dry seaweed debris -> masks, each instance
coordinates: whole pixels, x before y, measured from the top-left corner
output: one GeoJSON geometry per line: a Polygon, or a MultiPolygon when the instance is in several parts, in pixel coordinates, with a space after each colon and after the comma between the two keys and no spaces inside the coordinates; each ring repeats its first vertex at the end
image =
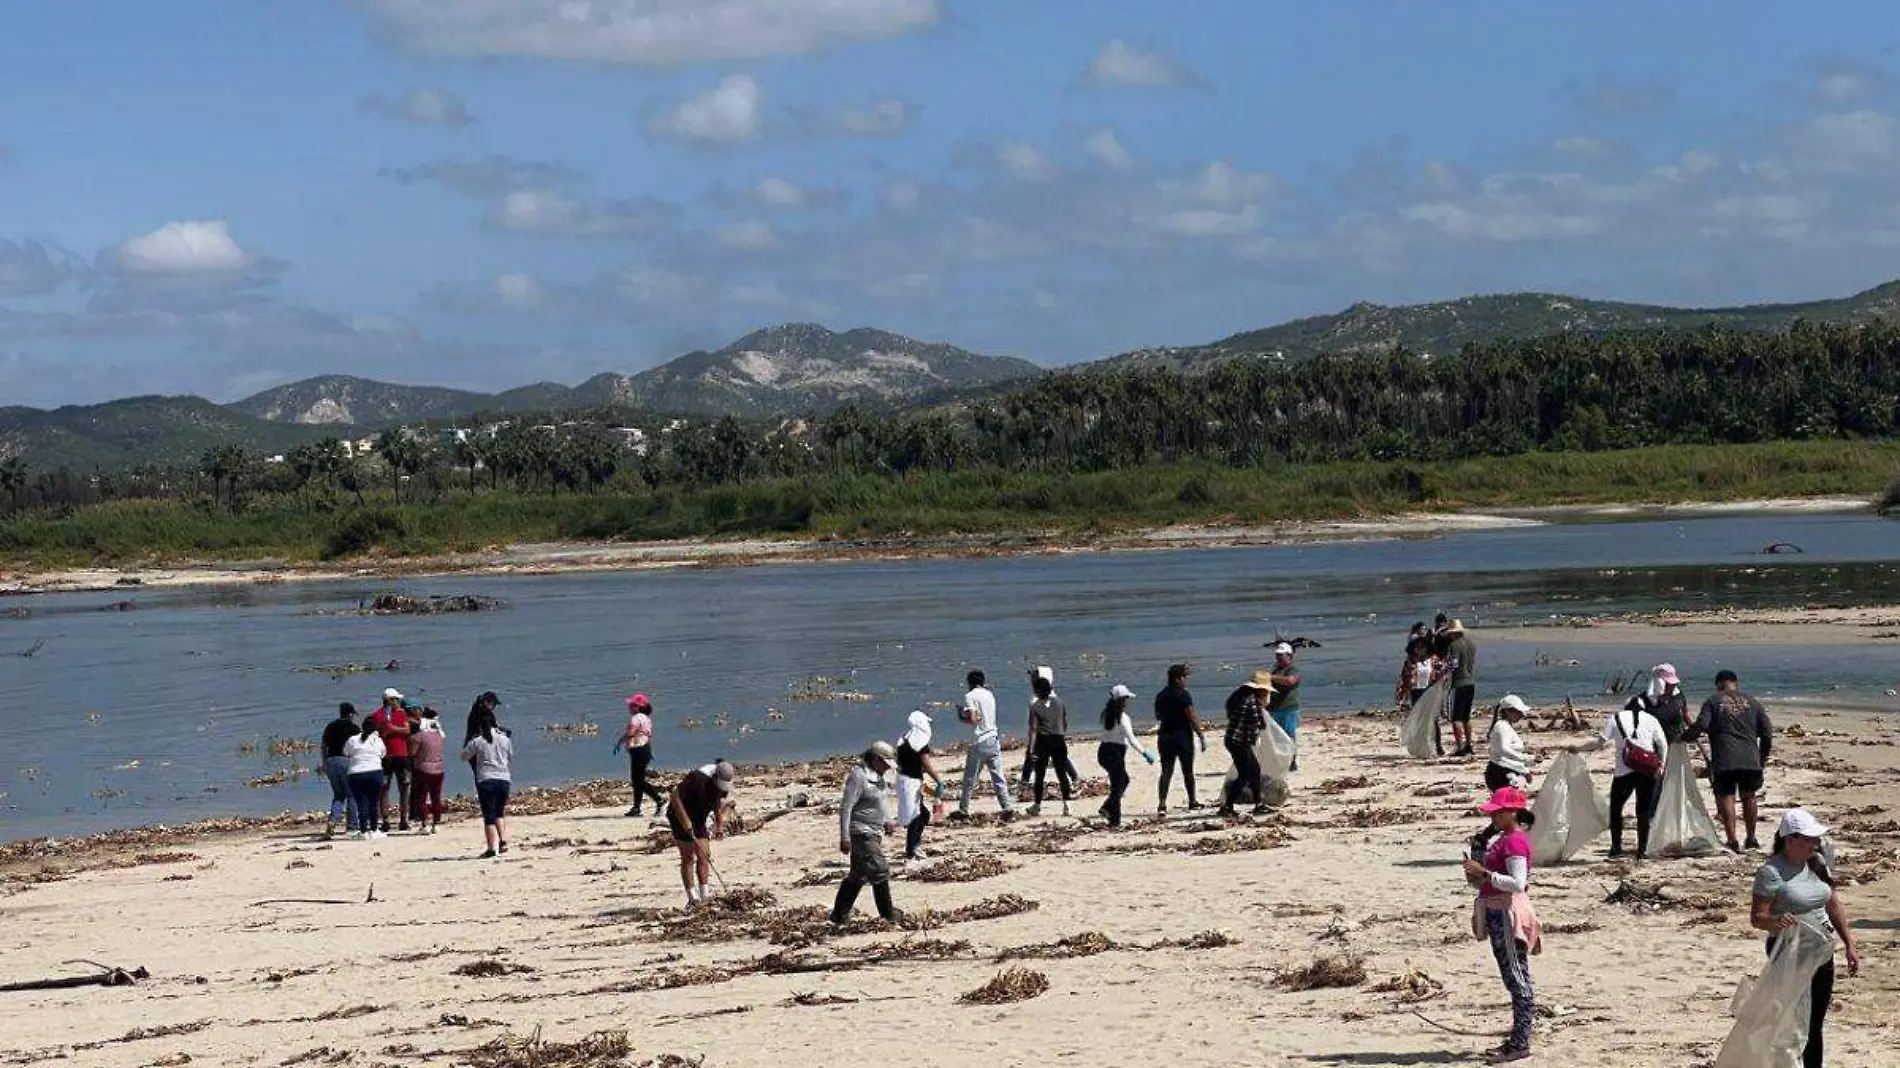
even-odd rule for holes
{"type": "Polygon", "coordinates": [[[1381,981],[1370,988],[1373,992],[1396,993],[1400,1002],[1408,1004],[1420,1002],[1441,996],[1444,992],[1443,984],[1423,970],[1415,967],[1381,981]]]}
{"type": "Polygon", "coordinates": [[[1026,855],[1053,855],[1061,853],[1067,844],[1087,833],[1087,828],[1078,824],[1068,825],[1051,824],[1038,827],[1024,840],[1014,845],[1015,853],[1026,855]]]}
{"type": "Polygon", "coordinates": [[[815,1007],[832,1006],[857,1003],[858,998],[810,991],[794,993],[782,1003],[788,1007],[815,1007]]]}
{"type": "Polygon", "coordinates": [[[1286,832],[1277,827],[1268,827],[1255,830],[1249,833],[1227,837],[1208,837],[1197,840],[1187,852],[1203,856],[1273,849],[1286,846],[1291,841],[1286,832]]]}
{"type": "MultiPolygon", "coordinates": [[[[1600,924],[1593,921],[1579,921],[1548,924],[1542,926],[1542,933],[1548,935],[1565,935],[1589,933],[1600,929],[1600,924]]],[[[1469,940],[1460,934],[1460,941],[1469,940]]]]}
{"type": "Polygon", "coordinates": [[[538,1029],[529,1038],[501,1037],[458,1056],[457,1061],[475,1068],[691,1068],[704,1062],[667,1053],[655,1059],[635,1060],[631,1041],[626,1031],[605,1031],[593,1033],[573,1042],[555,1042],[544,1039],[538,1029]]]}
{"type": "Polygon", "coordinates": [[[1372,780],[1368,776],[1362,775],[1339,777],[1326,780],[1314,788],[1314,792],[1326,795],[1334,795],[1357,789],[1367,788],[1373,785],[1372,780]]]}
{"type": "Polygon", "coordinates": [[[1722,910],[1734,904],[1730,895],[1682,891],[1667,883],[1646,884],[1624,878],[1605,896],[1605,903],[1625,905],[1637,913],[1683,910],[1706,912],[1722,910]]]}
{"type": "Polygon", "coordinates": [[[1012,866],[992,855],[980,854],[971,856],[948,857],[908,875],[911,880],[929,883],[952,883],[973,882],[1002,875],[1012,870],[1012,866]]]}
{"type": "Polygon", "coordinates": [[[1275,977],[1274,985],[1282,989],[1296,991],[1329,988],[1357,987],[1366,981],[1367,973],[1363,958],[1353,954],[1333,954],[1317,957],[1303,966],[1281,970],[1275,977]]]}
{"type": "Polygon", "coordinates": [[[519,974],[530,974],[536,971],[533,967],[495,959],[485,959],[466,963],[451,970],[454,975],[476,978],[496,978],[519,974]]]}
{"type": "Polygon", "coordinates": [[[1011,1003],[1032,999],[1048,991],[1050,984],[1046,974],[1017,965],[1003,970],[987,983],[960,996],[959,1003],[991,1005],[1011,1003]]]}
{"type": "Polygon", "coordinates": [[[845,874],[844,869],[834,868],[820,868],[806,871],[791,883],[792,888],[805,888],[820,887],[841,882],[845,874]]]}
{"type": "Polygon", "coordinates": [[[996,960],[1000,962],[1022,959],[1068,959],[1092,956],[1122,948],[1105,934],[1098,932],[1085,932],[1068,936],[1053,942],[1033,944],[1005,949],[997,955],[996,960]]]}
{"type": "Polygon", "coordinates": [[[982,900],[973,904],[941,912],[925,910],[905,915],[901,923],[905,929],[914,931],[929,930],[945,925],[1001,918],[1036,910],[1040,903],[1014,894],[1004,894],[997,897],[982,900]]]}
{"type": "Polygon", "coordinates": [[[906,938],[898,942],[868,947],[860,959],[868,963],[880,963],[898,961],[932,960],[937,961],[962,959],[971,952],[971,943],[965,940],[915,939],[906,938]]]}
{"type": "Polygon", "coordinates": [[[1224,931],[1206,930],[1184,939],[1165,939],[1139,947],[1145,951],[1152,951],[1170,949],[1185,949],[1200,950],[1230,947],[1239,944],[1239,940],[1224,931]]]}

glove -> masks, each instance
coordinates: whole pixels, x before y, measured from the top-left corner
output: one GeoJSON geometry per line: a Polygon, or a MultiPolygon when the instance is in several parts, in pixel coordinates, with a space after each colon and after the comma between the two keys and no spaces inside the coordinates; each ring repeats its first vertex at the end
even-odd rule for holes
{"type": "Polygon", "coordinates": [[[1146,762],[1150,765],[1156,764],[1156,757],[1154,753],[1150,751],[1144,751],[1143,755],[1146,762]]]}

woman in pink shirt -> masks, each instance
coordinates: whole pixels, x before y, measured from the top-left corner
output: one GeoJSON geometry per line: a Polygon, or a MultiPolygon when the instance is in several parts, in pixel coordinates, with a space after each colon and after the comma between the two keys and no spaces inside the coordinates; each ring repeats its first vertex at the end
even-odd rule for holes
{"type": "Polygon", "coordinates": [[[410,738],[413,778],[411,810],[418,828],[425,833],[438,833],[443,811],[443,787],[445,779],[445,749],[446,737],[436,709],[431,707],[423,709],[418,732],[410,738]]]}
{"type": "Polygon", "coordinates": [[[666,796],[646,778],[652,762],[651,744],[653,733],[652,708],[648,697],[642,693],[633,695],[626,700],[630,718],[623,734],[615,744],[615,753],[625,747],[630,759],[630,778],[634,793],[634,803],[625,815],[636,818],[643,814],[643,801],[650,796],[656,807],[656,817],[665,809],[666,796]]]}
{"type": "Polygon", "coordinates": [[[1481,861],[1468,856],[1463,863],[1468,882],[1479,890],[1473,913],[1473,935],[1489,942],[1511,1001],[1513,1022],[1509,1039],[1486,1057],[1490,1064],[1528,1059],[1536,1006],[1527,957],[1541,951],[1541,934],[1528,894],[1532,849],[1527,829],[1534,823],[1529,797],[1517,787],[1507,786],[1496,790],[1480,810],[1491,817],[1493,834],[1481,861]]]}

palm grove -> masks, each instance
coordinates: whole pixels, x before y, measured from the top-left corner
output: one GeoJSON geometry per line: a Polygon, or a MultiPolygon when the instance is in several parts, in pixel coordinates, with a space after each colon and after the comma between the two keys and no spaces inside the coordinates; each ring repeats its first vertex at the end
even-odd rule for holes
{"type": "MultiPolygon", "coordinates": [[[[1854,326],[1799,323],[1779,334],[1719,330],[1556,336],[1475,344],[1454,355],[1429,358],[1401,350],[1325,356],[1299,363],[1241,356],[1194,376],[1163,369],[1051,373],[1003,395],[896,412],[848,406],[824,415],[763,421],[682,419],[657,423],[637,449],[609,433],[607,412],[572,414],[560,425],[513,421],[492,433],[446,441],[436,432],[393,428],[379,434],[369,455],[355,455],[338,439],[307,443],[269,464],[231,444],[211,448],[194,470],[29,471],[17,461],[0,464],[1,548],[29,549],[51,521],[114,502],[145,501],[232,515],[266,510],[334,531],[363,523],[363,514],[396,505],[419,513],[474,498],[612,498],[617,507],[593,506],[577,536],[643,536],[750,529],[805,530],[820,511],[872,505],[889,487],[952,474],[1007,495],[1014,475],[1067,477],[1185,465],[1242,475],[1308,465],[1375,462],[1399,492],[1417,502],[1433,497],[1428,464],[1479,457],[1601,452],[1645,446],[1886,439],[1900,420],[1900,326],[1882,322],[1854,326]],[[695,522],[654,523],[696,501],[695,522]]],[[[361,548],[407,521],[384,516],[331,550],[361,548]]],[[[1002,502],[1019,513],[1047,509],[1046,491],[1002,502]]],[[[1191,479],[1180,499],[1194,504],[1191,479]]]]}

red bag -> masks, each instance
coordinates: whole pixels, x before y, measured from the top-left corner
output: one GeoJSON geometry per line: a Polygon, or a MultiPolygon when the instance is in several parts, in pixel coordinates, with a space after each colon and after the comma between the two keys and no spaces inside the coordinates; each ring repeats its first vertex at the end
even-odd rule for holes
{"type": "MultiPolygon", "coordinates": [[[[1624,728],[1619,716],[1617,720],[1618,731],[1623,734],[1624,742],[1622,757],[1623,763],[1633,772],[1653,778],[1660,778],[1664,770],[1664,761],[1652,749],[1637,746],[1633,739],[1631,730],[1624,728]]],[[[1632,712],[1632,726],[1640,724],[1640,712],[1632,712]]]]}

